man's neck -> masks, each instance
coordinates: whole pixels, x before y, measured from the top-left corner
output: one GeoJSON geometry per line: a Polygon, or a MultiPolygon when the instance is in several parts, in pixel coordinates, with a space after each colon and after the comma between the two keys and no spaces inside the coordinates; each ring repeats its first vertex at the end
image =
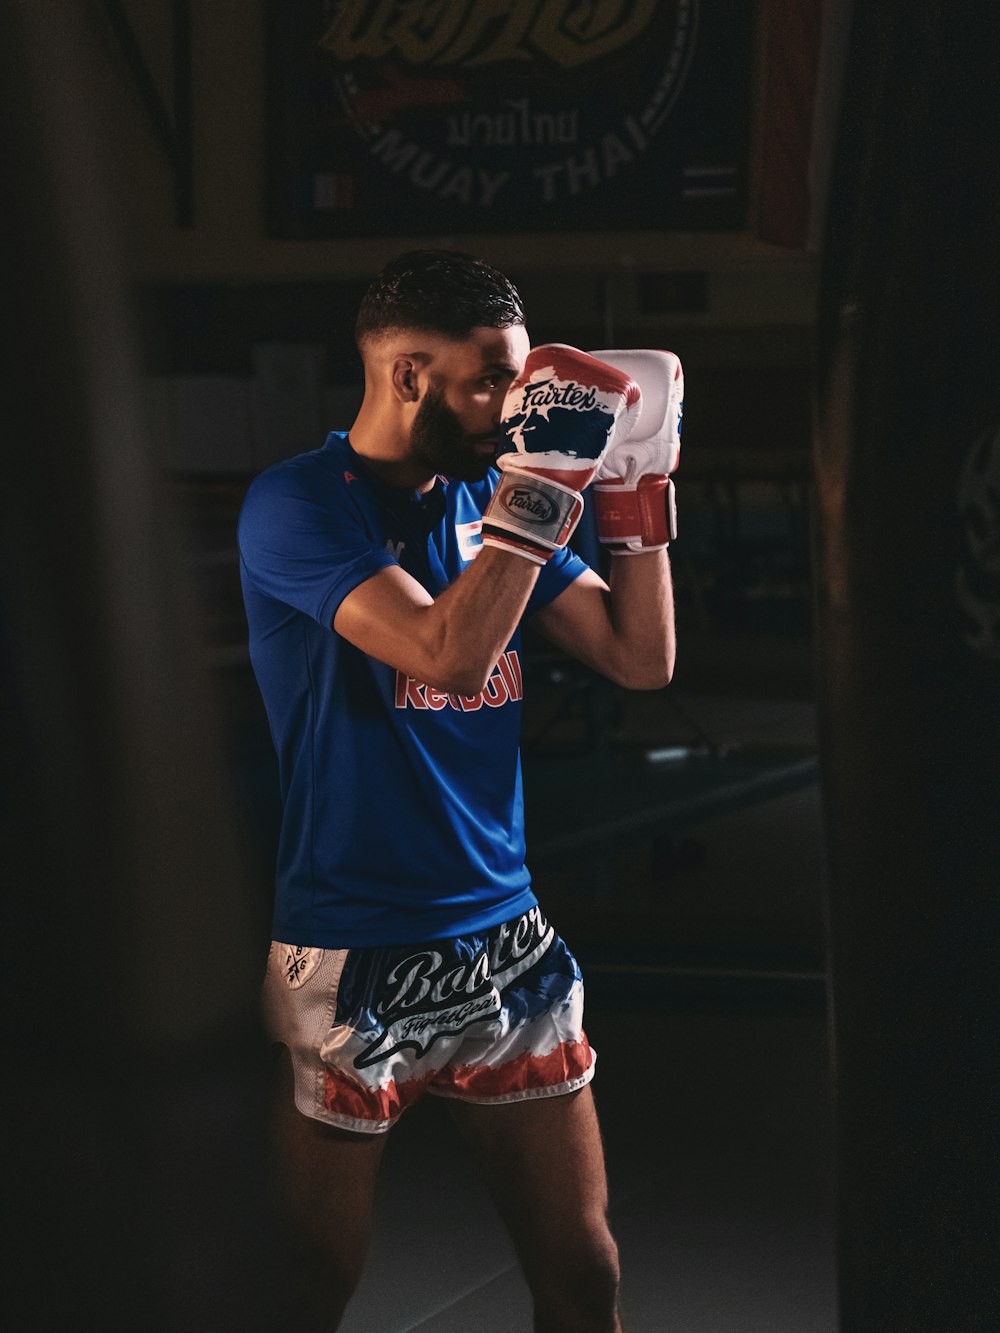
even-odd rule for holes
{"type": "Polygon", "coordinates": [[[384,484],[395,488],[428,492],[436,481],[436,473],[428,473],[426,465],[412,458],[409,452],[409,439],[400,429],[398,423],[382,419],[363,403],[357,417],[349,432],[349,441],[354,451],[364,462],[367,468],[384,484]]]}
{"type": "Polygon", "coordinates": [[[366,470],[386,486],[401,490],[429,492],[436,482],[436,473],[428,473],[426,465],[410,458],[370,447],[365,433],[358,434],[356,425],[348,432],[348,440],[354,452],[364,464],[366,470]]]}

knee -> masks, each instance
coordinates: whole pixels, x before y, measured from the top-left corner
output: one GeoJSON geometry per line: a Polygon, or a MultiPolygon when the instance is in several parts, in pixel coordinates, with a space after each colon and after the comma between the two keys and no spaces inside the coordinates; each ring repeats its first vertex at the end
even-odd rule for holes
{"type": "MultiPolygon", "coordinates": [[[[368,1228],[359,1221],[358,1226],[330,1216],[318,1200],[300,1195],[277,1216],[272,1243],[276,1273],[282,1274],[282,1289],[296,1293],[288,1306],[288,1333],[329,1333],[337,1327],[363,1275],[368,1247],[368,1228]]],[[[284,1333],[286,1326],[278,1320],[278,1328],[284,1333]]]]}
{"type": "Polygon", "coordinates": [[[606,1222],[589,1229],[573,1243],[549,1255],[532,1286],[536,1307],[537,1328],[559,1333],[564,1330],[610,1333],[619,1327],[617,1316],[619,1301],[620,1273],[618,1249],[606,1222]]]}
{"type": "Polygon", "coordinates": [[[618,1309],[620,1281],[620,1272],[618,1248],[610,1234],[606,1232],[602,1242],[593,1245],[584,1263],[579,1266],[573,1276],[573,1286],[576,1293],[575,1306],[581,1319],[590,1318],[599,1329],[615,1327],[614,1317],[618,1309]]]}
{"type": "Polygon", "coordinates": [[[364,1268],[364,1256],[352,1247],[331,1247],[314,1237],[299,1233],[294,1248],[290,1248],[283,1256],[282,1270],[287,1278],[289,1288],[297,1292],[294,1303],[296,1320],[301,1320],[298,1333],[310,1333],[314,1330],[329,1333],[337,1327],[359,1283],[364,1268]]]}

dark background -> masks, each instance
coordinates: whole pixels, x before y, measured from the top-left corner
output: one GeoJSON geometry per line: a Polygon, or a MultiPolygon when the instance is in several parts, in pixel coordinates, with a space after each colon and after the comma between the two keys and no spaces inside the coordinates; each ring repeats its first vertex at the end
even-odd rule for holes
{"type": "MultiPolygon", "coordinates": [[[[589,347],[671,347],[684,359],[687,392],[675,571],[679,650],[676,679],[665,691],[627,695],[532,640],[526,652],[525,766],[530,856],[541,900],[584,963],[629,1323],[641,1329],[975,1333],[1000,1325],[995,1273],[997,792],[997,330],[996,12],[983,2],[950,19],[928,4],[880,11],[812,0],[656,6],[658,24],[683,7],[700,24],[684,86],[652,154],[595,199],[475,216],[433,206],[366,167],[344,124],[316,124],[326,97],[296,43],[318,6],[80,0],[57,9],[14,0],[0,11],[3,208],[5,495],[0,674],[4,698],[3,847],[8,894],[10,1233],[4,1300],[12,1328],[283,1328],[297,1325],[275,1256],[263,1171],[266,1057],[256,1019],[278,811],[271,752],[246,650],[233,530],[243,492],[256,471],[351,424],[361,379],[349,332],[360,291],[387,257],[417,244],[473,249],[511,274],[523,292],[531,337],[589,347]],[[737,184],[703,205],[683,196],[684,165],[706,163],[709,143],[737,184]],[[357,207],[318,217],[302,184],[317,155],[357,207]]],[[[383,1228],[352,1314],[355,1330],[506,1328],[529,1317],[508,1244],[441,1120],[422,1108],[401,1129],[387,1160],[383,1228]]],[[[601,89],[580,76],[581,107],[627,104],[626,50],[601,89]]],[[[652,43],[635,52],[635,84],[658,57],[652,43]]],[[[601,564],[586,521],[574,541],[601,564]]]]}

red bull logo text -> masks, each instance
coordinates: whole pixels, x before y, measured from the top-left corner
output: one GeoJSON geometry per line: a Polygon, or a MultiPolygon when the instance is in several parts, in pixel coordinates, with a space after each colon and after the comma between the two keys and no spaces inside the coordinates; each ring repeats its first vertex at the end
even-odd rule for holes
{"type": "Polygon", "coordinates": [[[464,712],[477,711],[485,706],[495,708],[523,698],[523,678],[517,651],[509,650],[502,655],[484,690],[470,696],[460,695],[440,691],[398,670],[396,674],[395,707],[437,711],[447,707],[464,712]]]}

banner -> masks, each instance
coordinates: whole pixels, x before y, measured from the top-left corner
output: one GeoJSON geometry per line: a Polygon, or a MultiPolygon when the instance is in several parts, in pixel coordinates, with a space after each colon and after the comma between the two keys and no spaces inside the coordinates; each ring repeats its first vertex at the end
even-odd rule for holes
{"type": "Polygon", "coordinates": [[[271,0],[268,11],[269,227],[272,235],[288,237],[392,233],[623,229],[741,229],[746,223],[750,82],[754,7],[748,0],[469,0],[302,0],[294,5],[271,0]]]}

